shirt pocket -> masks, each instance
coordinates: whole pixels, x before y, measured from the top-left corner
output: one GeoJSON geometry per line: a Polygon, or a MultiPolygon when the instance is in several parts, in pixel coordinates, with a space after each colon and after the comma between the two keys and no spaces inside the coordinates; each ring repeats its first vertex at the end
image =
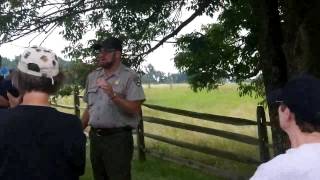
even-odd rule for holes
{"type": "Polygon", "coordinates": [[[90,107],[96,102],[98,95],[98,87],[96,86],[97,87],[92,87],[88,88],[88,92],[87,90],[88,96],[88,106],[90,107]]]}
{"type": "Polygon", "coordinates": [[[116,84],[118,85],[113,85],[113,91],[119,96],[123,98],[127,97],[126,96],[125,91],[125,85],[123,84],[116,84]]]}

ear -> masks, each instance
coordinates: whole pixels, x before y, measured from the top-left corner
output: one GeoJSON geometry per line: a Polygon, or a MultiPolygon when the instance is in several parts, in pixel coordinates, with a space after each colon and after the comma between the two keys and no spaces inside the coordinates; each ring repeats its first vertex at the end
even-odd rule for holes
{"type": "Polygon", "coordinates": [[[119,58],[121,58],[121,51],[116,51],[115,54],[116,52],[116,57],[119,58]]]}
{"type": "Polygon", "coordinates": [[[278,109],[279,116],[279,120],[281,128],[285,130],[286,129],[290,126],[293,121],[293,116],[290,110],[287,106],[283,105],[280,105],[278,109]]]}

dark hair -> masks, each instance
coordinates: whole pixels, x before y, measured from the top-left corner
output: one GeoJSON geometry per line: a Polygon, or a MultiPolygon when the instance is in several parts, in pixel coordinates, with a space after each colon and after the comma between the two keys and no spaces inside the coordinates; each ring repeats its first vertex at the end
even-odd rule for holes
{"type": "MultiPolygon", "coordinates": [[[[310,133],[316,132],[320,132],[320,123],[312,123],[304,120],[296,114],[290,110],[293,115],[294,113],[295,117],[295,122],[301,131],[301,132],[310,133]]],[[[282,103],[281,105],[280,103],[280,109],[281,107],[283,111],[285,108],[289,108],[290,109],[287,105],[282,103]]]]}
{"type": "Polygon", "coordinates": [[[304,121],[300,120],[296,118],[296,123],[299,128],[302,132],[311,133],[316,132],[320,132],[320,125],[319,123],[317,124],[304,121]]]}
{"type": "Polygon", "coordinates": [[[55,94],[59,89],[62,84],[64,79],[64,75],[60,72],[57,76],[53,77],[54,83],[55,84],[52,84],[52,80],[51,78],[43,77],[39,77],[27,74],[17,70],[12,73],[12,81],[13,85],[17,88],[20,94],[23,94],[27,92],[36,91],[44,92],[50,94],[55,94]]]}

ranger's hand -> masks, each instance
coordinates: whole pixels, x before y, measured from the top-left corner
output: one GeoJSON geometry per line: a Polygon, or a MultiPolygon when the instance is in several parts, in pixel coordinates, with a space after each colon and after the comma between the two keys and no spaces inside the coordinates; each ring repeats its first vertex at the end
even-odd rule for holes
{"type": "Polygon", "coordinates": [[[100,79],[97,80],[97,85],[102,89],[103,89],[104,92],[111,98],[112,98],[116,95],[115,94],[113,90],[112,85],[108,83],[104,80],[100,79]]]}

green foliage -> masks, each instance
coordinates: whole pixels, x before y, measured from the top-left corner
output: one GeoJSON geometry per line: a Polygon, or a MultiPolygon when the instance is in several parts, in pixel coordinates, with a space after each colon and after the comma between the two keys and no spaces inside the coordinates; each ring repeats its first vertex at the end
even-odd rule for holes
{"type": "Polygon", "coordinates": [[[238,88],[239,94],[241,97],[246,95],[258,99],[265,98],[258,103],[261,105],[262,105],[266,106],[267,104],[265,97],[266,92],[265,91],[263,79],[261,74],[257,77],[249,81],[240,82],[238,83],[239,87],[238,88]]]}
{"type": "Polygon", "coordinates": [[[74,68],[68,71],[72,78],[67,82],[74,82],[83,87],[84,81],[84,74],[94,67],[96,54],[90,47],[94,44],[110,36],[115,36],[124,41],[123,63],[141,72],[140,64],[152,48],[151,42],[158,41],[176,31],[181,24],[181,15],[184,10],[196,12],[200,7],[204,7],[203,11],[199,12],[196,16],[204,14],[211,16],[216,12],[220,12],[219,22],[203,28],[203,33],[193,33],[180,37],[177,44],[178,50],[175,59],[176,65],[180,70],[185,71],[194,90],[213,89],[222,84],[227,80],[236,81],[241,85],[242,94],[249,94],[253,91],[263,88],[262,86],[252,88],[255,84],[249,85],[242,82],[256,76],[262,68],[259,62],[259,53],[257,52],[256,19],[252,13],[253,11],[247,0],[179,0],[175,1],[165,0],[111,0],[107,1],[101,0],[94,1],[80,0],[65,0],[53,2],[46,0],[25,1],[5,0],[0,2],[0,43],[9,42],[26,35],[33,33],[49,33],[57,27],[63,27],[62,35],[70,42],[70,46],[65,49],[65,53],[74,61],[74,68]],[[79,43],[85,33],[92,30],[96,31],[96,38],[84,44],[79,43]]]}
{"type": "Polygon", "coordinates": [[[52,2],[47,0],[39,0],[33,1],[25,0],[19,1],[5,0],[0,2],[0,43],[10,42],[23,36],[33,33],[49,33],[57,27],[63,27],[64,30],[60,32],[65,38],[71,42],[70,46],[66,51],[73,59],[77,59],[79,51],[84,51],[82,60],[92,59],[92,54],[87,50],[94,41],[99,41],[111,35],[118,37],[124,41],[124,55],[125,63],[132,66],[137,69],[140,64],[144,59],[145,53],[151,49],[151,42],[162,38],[176,29],[180,25],[182,9],[186,9],[189,11],[194,11],[201,6],[205,6],[205,11],[199,14],[205,13],[209,15],[213,15],[214,10],[217,10],[217,5],[221,1],[195,0],[179,0],[175,1],[165,0],[136,0],[132,1],[124,0],[111,0],[107,1],[101,0],[94,1],[78,0],[65,0],[52,2]],[[79,42],[82,38],[84,33],[90,30],[96,31],[96,39],[87,43],[89,44],[80,44],[79,42]]]}
{"type": "Polygon", "coordinates": [[[72,94],[74,89],[74,86],[77,86],[84,89],[87,76],[96,66],[93,64],[91,64],[85,63],[79,60],[75,61],[72,61],[68,63],[68,68],[64,69],[65,80],[65,84],[63,88],[58,92],[58,95],[63,96],[68,96],[72,94]]]}
{"type": "Polygon", "coordinates": [[[65,86],[61,89],[59,91],[57,95],[56,96],[60,95],[60,96],[64,97],[65,96],[70,96],[73,92],[73,87],[71,85],[67,85],[65,86]]]}
{"type": "MultiPolygon", "coordinates": [[[[124,49],[123,60],[125,64],[132,67],[138,71],[142,71],[139,67],[140,63],[144,61],[145,53],[152,48],[151,42],[155,40],[160,39],[172,32],[181,24],[181,17],[182,9],[186,9],[189,11],[194,11],[205,5],[205,11],[197,15],[204,13],[213,16],[213,12],[217,10],[221,1],[195,0],[180,0],[176,1],[164,0],[136,0],[132,1],[124,0],[112,0],[108,1],[100,0],[96,1],[66,0],[55,2],[44,0],[39,0],[33,1],[25,0],[19,1],[5,0],[0,3],[1,16],[0,17],[0,43],[9,42],[16,39],[34,32],[41,33],[45,32],[49,33],[57,27],[63,27],[63,31],[59,32],[72,43],[65,49],[65,53],[74,61],[78,63],[81,61],[88,64],[94,64],[96,54],[89,48],[95,43],[99,42],[109,36],[116,36],[123,40],[124,44],[124,49]],[[92,29],[96,31],[96,38],[84,44],[79,43],[79,41],[85,33],[92,29]]],[[[77,74],[78,70],[74,70],[72,74],[80,78],[81,74],[77,74]]]]}
{"type": "MultiPolygon", "coordinates": [[[[202,28],[203,34],[198,32],[191,33],[178,38],[178,42],[176,46],[178,47],[177,53],[175,57],[175,65],[181,70],[186,72],[189,78],[189,81],[194,91],[205,89],[211,90],[216,88],[227,80],[237,82],[240,86],[240,95],[251,95],[254,91],[261,92],[263,91],[263,83],[255,83],[262,80],[258,79],[254,80],[250,83],[242,83],[245,81],[255,77],[261,71],[261,67],[259,63],[259,54],[257,50],[257,37],[253,30],[255,29],[255,20],[252,16],[252,11],[247,1],[241,0],[239,1],[227,1],[222,8],[223,10],[219,17],[219,23],[213,24],[202,28]]],[[[259,93],[258,93],[258,95],[264,95],[259,93]]]]}

